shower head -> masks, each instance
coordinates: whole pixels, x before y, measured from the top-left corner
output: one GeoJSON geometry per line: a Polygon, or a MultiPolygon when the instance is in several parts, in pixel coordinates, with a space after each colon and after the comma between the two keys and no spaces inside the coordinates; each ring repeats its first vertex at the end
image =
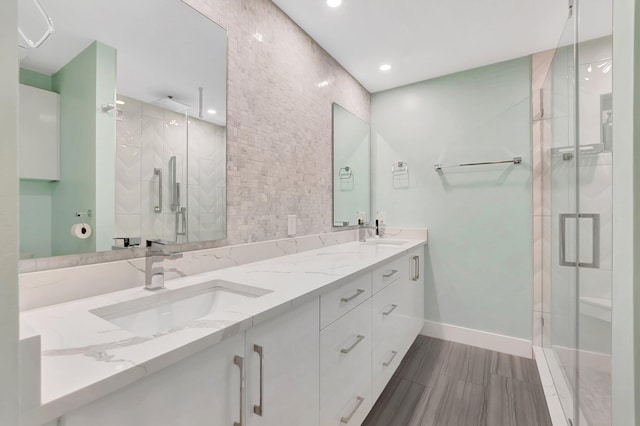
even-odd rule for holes
{"type": "Polygon", "coordinates": [[[189,105],[175,100],[173,96],[167,96],[151,102],[151,104],[161,107],[161,108],[180,113],[184,113],[192,107],[189,105]]]}

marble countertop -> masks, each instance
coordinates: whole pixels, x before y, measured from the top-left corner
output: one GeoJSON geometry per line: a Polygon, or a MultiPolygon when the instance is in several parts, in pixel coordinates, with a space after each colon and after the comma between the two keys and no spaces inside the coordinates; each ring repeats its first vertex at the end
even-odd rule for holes
{"type": "Polygon", "coordinates": [[[95,309],[156,294],[140,287],[27,311],[21,313],[21,323],[35,330],[41,337],[41,406],[26,415],[36,423],[43,423],[162,369],[220,341],[306,302],[346,282],[352,275],[372,269],[382,262],[404,254],[410,250],[425,244],[424,240],[404,240],[403,245],[382,245],[353,242],[247,264],[164,282],[168,291],[218,279],[269,290],[269,293],[193,321],[186,326],[149,337],[140,337],[89,312],[95,309]]]}

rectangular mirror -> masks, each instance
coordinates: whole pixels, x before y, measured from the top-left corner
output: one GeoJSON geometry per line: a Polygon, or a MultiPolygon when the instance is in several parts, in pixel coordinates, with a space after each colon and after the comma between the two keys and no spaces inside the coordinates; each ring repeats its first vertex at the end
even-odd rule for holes
{"type": "Polygon", "coordinates": [[[339,105],[334,102],[333,107],[333,221],[334,227],[352,226],[358,224],[358,219],[362,218],[366,222],[371,221],[370,192],[370,129],[369,125],[339,105]]]}
{"type": "Polygon", "coordinates": [[[20,0],[20,27],[26,37],[20,40],[19,150],[21,258],[58,256],[145,246],[145,240],[160,239],[181,243],[215,240],[226,238],[226,97],[227,39],[225,30],[180,0],[40,1],[55,30],[40,47],[34,48],[28,40],[39,40],[48,26],[35,0],[20,0]]]}

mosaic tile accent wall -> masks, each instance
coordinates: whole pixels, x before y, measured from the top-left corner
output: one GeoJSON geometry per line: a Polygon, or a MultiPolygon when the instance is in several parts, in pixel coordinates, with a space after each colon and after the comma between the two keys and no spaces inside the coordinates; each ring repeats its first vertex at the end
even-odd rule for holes
{"type": "Polygon", "coordinates": [[[228,42],[227,162],[227,243],[232,244],[268,240],[287,237],[287,215],[296,214],[298,236],[332,231],[332,102],[338,103],[365,121],[370,123],[370,95],[362,86],[270,0],[184,0],[227,30],[228,42]]]}

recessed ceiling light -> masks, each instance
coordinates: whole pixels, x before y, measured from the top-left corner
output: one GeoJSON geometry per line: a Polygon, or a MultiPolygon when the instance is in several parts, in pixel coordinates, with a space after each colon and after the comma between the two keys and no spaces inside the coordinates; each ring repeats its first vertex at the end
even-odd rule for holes
{"type": "Polygon", "coordinates": [[[327,5],[330,7],[334,8],[340,6],[342,2],[342,0],[327,0],[327,5]]]}
{"type": "Polygon", "coordinates": [[[212,114],[212,115],[217,113],[217,111],[213,109],[208,109],[207,112],[208,114],[212,114]]]}
{"type": "Polygon", "coordinates": [[[379,69],[382,71],[387,71],[391,69],[391,65],[387,64],[384,64],[379,67],[379,69]]]}
{"type": "Polygon", "coordinates": [[[325,80],[326,81],[323,81],[317,84],[318,87],[320,88],[327,87],[329,84],[329,82],[325,80]]]}
{"type": "Polygon", "coordinates": [[[116,104],[120,105],[124,105],[125,103],[125,101],[119,100],[118,101],[117,99],[116,104]]]}

